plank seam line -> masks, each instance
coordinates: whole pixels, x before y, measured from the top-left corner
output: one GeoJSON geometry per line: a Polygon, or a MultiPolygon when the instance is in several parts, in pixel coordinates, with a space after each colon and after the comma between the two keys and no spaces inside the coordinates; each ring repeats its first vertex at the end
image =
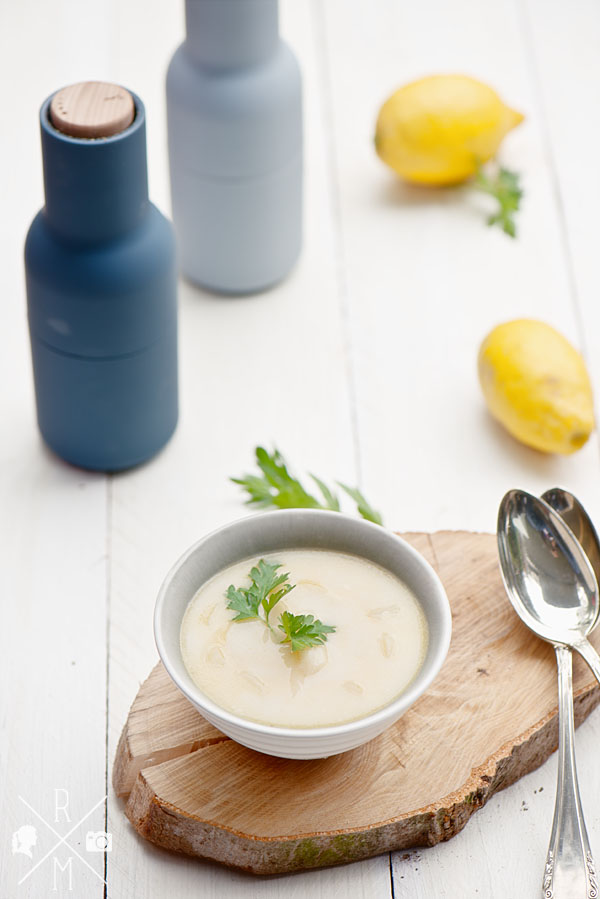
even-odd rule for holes
{"type": "Polygon", "coordinates": [[[433,534],[428,532],[427,535],[429,545],[434,561],[434,566],[441,580],[441,575],[439,569],[439,564],[438,560],[433,541],[433,534]]]}
{"type": "MultiPolygon", "coordinates": [[[[109,787],[109,699],[110,677],[110,638],[111,578],[112,529],[113,495],[113,475],[109,473],[106,477],[106,535],[105,539],[106,561],[106,578],[105,643],[106,660],[105,669],[105,796],[108,797],[109,787]]],[[[104,876],[103,899],[108,899],[108,852],[104,851],[104,876]]],[[[104,830],[108,833],[108,798],[105,803],[104,830]]]]}
{"type": "Polygon", "coordinates": [[[332,81],[329,69],[329,57],[326,24],[321,0],[310,0],[311,20],[314,28],[318,79],[322,88],[322,103],[321,108],[329,184],[330,203],[334,228],[334,238],[335,272],[340,308],[346,377],[350,408],[350,420],[354,453],[354,460],[357,482],[362,486],[362,470],[359,432],[356,376],[352,352],[352,337],[351,318],[349,306],[349,288],[345,262],[346,256],[344,242],[341,206],[341,194],[337,166],[337,155],[334,124],[335,118],[332,81]]]}

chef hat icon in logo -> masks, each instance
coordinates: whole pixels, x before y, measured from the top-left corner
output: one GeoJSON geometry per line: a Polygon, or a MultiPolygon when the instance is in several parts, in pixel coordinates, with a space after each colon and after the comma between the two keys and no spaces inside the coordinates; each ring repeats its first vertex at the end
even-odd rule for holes
{"type": "Polygon", "coordinates": [[[23,854],[27,856],[31,859],[33,858],[32,851],[37,842],[37,829],[32,825],[22,825],[18,830],[13,833],[12,838],[12,851],[13,855],[18,854],[23,854]]]}

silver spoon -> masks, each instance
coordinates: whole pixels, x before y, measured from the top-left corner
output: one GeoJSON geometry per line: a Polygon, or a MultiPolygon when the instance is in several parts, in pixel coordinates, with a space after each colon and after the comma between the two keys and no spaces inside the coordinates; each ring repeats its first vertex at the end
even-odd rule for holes
{"type": "MultiPolygon", "coordinates": [[[[595,528],[584,507],[572,493],[560,487],[554,487],[542,493],[542,499],[548,503],[554,510],[558,512],[569,527],[585,552],[595,573],[597,583],[600,585],[600,541],[595,528]]],[[[597,607],[600,611],[600,602],[597,607]]]]}
{"type": "Polygon", "coordinates": [[[595,622],[597,585],[591,565],[581,547],[559,515],[544,501],[522,491],[512,490],[507,493],[500,504],[497,537],[502,575],[509,598],[517,614],[533,632],[554,645],[558,671],[559,750],[557,792],[552,829],[541,894],[556,899],[577,899],[597,895],[598,884],[581,806],[575,762],[571,646],[581,641],[595,622]]]}

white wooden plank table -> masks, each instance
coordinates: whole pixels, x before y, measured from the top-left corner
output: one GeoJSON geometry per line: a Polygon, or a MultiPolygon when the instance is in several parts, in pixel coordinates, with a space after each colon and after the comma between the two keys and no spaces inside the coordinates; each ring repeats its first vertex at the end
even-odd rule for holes
{"type": "MultiPolygon", "coordinates": [[[[596,391],[600,395],[600,317],[596,206],[599,200],[600,8],[592,0],[519,2],[408,0],[282,0],[282,30],[301,60],[305,85],[306,157],[305,245],[300,263],[289,279],[270,293],[243,300],[222,300],[181,284],[181,422],[168,449],[148,465],[118,476],[93,475],[66,466],[45,450],[36,431],[25,311],[22,246],[28,224],[43,200],[37,114],[42,100],[58,86],[84,79],[115,80],[135,90],[146,102],[151,198],[169,210],[163,86],[167,60],[184,33],[181,3],[8,0],[0,6],[0,70],[3,85],[1,242],[2,252],[2,439],[0,443],[0,546],[4,587],[4,622],[0,632],[0,768],[4,804],[0,840],[0,899],[39,899],[53,895],[117,899],[212,897],[325,899],[538,896],[552,813],[557,758],[497,796],[450,843],[332,869],[274,878],[255,878],[162,852],[135,836],[110,788],[110,768],[128,707],[156,659],[150,623],[154,598],[167,568],[193,540],[245,511],[228,477],[249,469],[255,444],[278,445],[297,468],[359,484],[394,529],[466,528],[493,531],[499,498],[512,485],[538,492],[558,482],[575,492],[600,521],[600,472],[597,437],[570,459],[541,456],[513,442],[486,416],[474,371],[477,348],[484,334],[498,321],[525,315],[549,320],[585,350],[596,391]],[[503,146],[502,161],[522,173],[526,193],[516,242],[481,224],[486,203],[466,191],[424,192],[400,185],[376,159],[371,140],[378,106],[395,87],[422,74],[459,70],[488,81],[528,118],[503,146]],[[26,823],[37,827],[32,860],[12,852],[12,834],[26,823]],[[87,852],[85,835],[107,829],[112,835],[111,853],[87,852]],[[50,828],[70,839],[53,851],[57,838],[50,828]]],[[[580,780],[591,843],[600,859],[599,712],[576,732],[580,780]]]]}

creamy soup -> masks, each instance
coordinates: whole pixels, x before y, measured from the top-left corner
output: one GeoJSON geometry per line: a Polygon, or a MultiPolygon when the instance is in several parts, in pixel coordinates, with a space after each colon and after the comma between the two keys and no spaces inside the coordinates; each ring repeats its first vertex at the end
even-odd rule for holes
{"type": "Polygon", "coordinates": [[[375,564],[351,555],[318,550],[287,550],[263,556],[268,563],[282,563],[278,573],[289,572],[289,583],[296,585],[269,613],[273,632],[260,620],[233,621],[236,613],[228,607],[227,588],[250,586],[249,570],[258,562],[257,556],[228,567],[202,586],[190,602],[183,619],[180,638],[183,661],[194,682],[213,702],[242,717],[273,726],[312,727],[340,724],[366,715],[389,703],[410,684],[422,664],[427,646],[427,625],[423,611],[411,591],[400,580],[375,564]],[[309,614],[335,629],[324,644],[293,652],[277,625],[284,610],[296,615],[309,614]]]}

